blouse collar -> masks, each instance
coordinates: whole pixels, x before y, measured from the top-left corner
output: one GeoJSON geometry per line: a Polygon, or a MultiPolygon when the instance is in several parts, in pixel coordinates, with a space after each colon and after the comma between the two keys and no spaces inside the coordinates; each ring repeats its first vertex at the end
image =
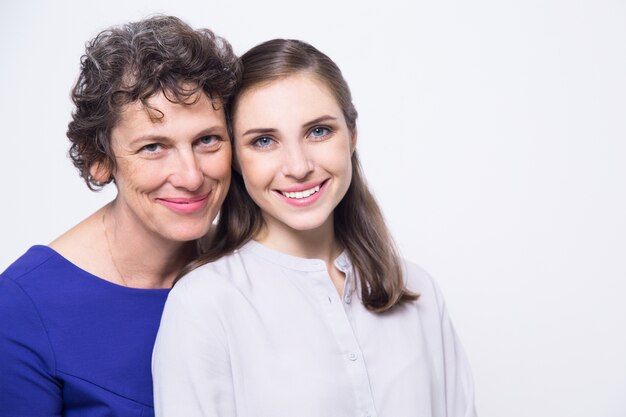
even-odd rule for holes
{"type": "MultiPolygon", "coordinates": [[[[298,257],[286,254],[268,247],[254,240],[251,240],[238,250],[241,251],[249,251],[274,263],[290,269],[306,272],[318,272],[327,270],[326,263],[320,259],[311,259],[298,257]]],[[[341,271],[347,274],[352,267],[351,262],[345,249],[334,261],[334,265],[341,271]]]]}

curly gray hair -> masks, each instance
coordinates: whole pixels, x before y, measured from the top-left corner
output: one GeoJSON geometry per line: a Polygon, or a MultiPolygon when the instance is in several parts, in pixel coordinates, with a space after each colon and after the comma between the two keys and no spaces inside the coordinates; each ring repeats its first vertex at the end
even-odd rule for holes
{"type": "Polygon", "coordinates": [[[115,157],[111,149],[110,134],[126,104],[138,101],[148,108],[147,99],[161,92],[172,102],[185,104],[199,92],[203,92],[226,108],[233,94],[241,71],[239,61],[228,42],[207,29],[195,30],[178,18],[171,16],[156,16],[108,29],[101,32],[86,45],[85,53],[81,58],[80,74],[71,94],[75,109],[68,127],[67,135],[71,142],[69,155],[90,190],[98,190],[112,180],[100,182],[90,176],[90,168],[96,163],[112,172],[116,166],[115,157]]]}

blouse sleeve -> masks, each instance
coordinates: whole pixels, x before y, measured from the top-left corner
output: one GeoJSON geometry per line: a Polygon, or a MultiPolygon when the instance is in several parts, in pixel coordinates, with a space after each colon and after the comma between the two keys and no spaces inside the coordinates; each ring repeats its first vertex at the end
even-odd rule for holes
{"type": "Polygon", "coordinates": [[[170,293],[164,310],[153,353],[153,372],[155,409],[156,417],[173,417],[177,416],[194,417],[236,417],[232,378],[226,336],[220,319],[211,301],[202,292],[194,291],[188,280],[183,278],[170,293]]]}
{"type": "Polygon", "coordinates": [[[0,275],[0,417],[60,417],[62,410],[62,396],[60,383],[54,377],[55,362],[51,346],[45,328],[31,299],[16,282],[0,275]]]}
{"type": "Polygon", "coordinates": [[[436,292],[440,307],[441,328],[444,363],[444,372],[445,384],[447,417],[476,417],[474,393],[474,386],[471,369],[463,348],[450,320],[440,289],[436,286],[436,292]]]}

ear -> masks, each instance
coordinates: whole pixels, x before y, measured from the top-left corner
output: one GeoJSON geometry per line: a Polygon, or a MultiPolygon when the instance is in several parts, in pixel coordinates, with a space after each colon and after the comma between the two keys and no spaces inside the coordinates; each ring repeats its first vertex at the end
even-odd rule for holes
{"type": "Polygon", "coordinates": [[[106,162],[102,161],[97,161],[90,166],[89,171],[91,178],[97,183],[101,184],[105,184],[110,181],[113,174],[111,169],[106,162]]]}
{"type": "Polygon", "coordinates": [[[351,155],[355,151],[357,143],[357,139],[358,135],[357,128],[355,127],[352,133],[351,142],[351,155]]]}

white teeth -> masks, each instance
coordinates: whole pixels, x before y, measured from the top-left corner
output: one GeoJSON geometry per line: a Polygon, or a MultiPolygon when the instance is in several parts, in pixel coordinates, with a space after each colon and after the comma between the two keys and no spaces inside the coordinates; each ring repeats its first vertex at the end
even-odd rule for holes
{"type": "Polygon", "coordinates": [[[313,194],[319,191],[320,190],[320,186],[319,185],[310,189],[302,191],[294,192],[280,192],[286,197],[292,199],[299,199],[308,197],[313,194]]]}

